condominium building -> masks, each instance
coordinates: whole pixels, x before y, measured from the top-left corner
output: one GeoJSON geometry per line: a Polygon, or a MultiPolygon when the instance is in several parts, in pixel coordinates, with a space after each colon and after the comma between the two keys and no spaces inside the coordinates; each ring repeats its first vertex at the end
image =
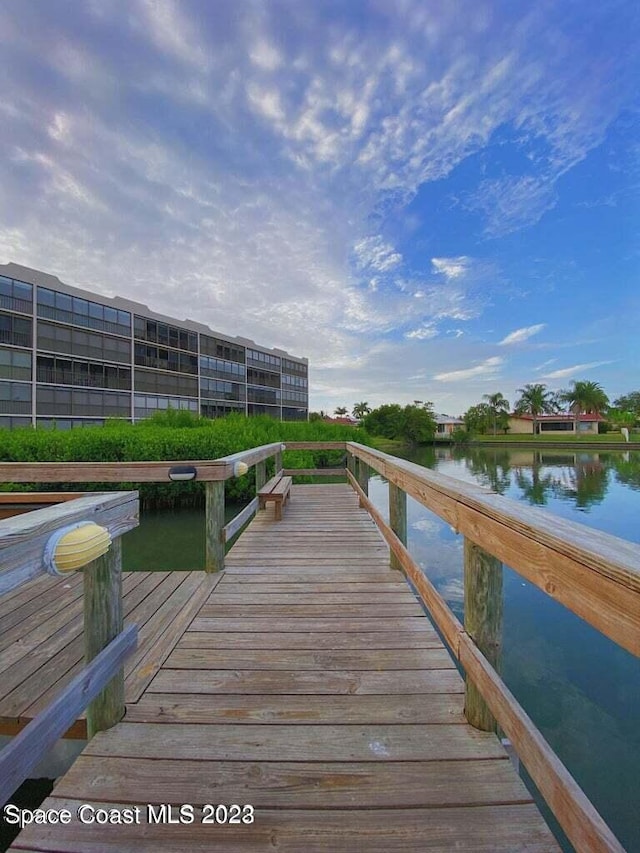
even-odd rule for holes
{"type": "Polygon", "coordinates": [[[77,425],[102,424],[106,418],[125,418],[134,422],[171,407],[215,418],[234,412],[269,415],[281,420],[306,420],[308,415],[308,361],[277,349],[269,349],[250,340],[213,331],[201,323],[158,315],[142,304],[118,297],[108,298],[64,284],[54,276],[12,263],[0,266],[0,428],[36,425],[70,428],[77,425]]]}

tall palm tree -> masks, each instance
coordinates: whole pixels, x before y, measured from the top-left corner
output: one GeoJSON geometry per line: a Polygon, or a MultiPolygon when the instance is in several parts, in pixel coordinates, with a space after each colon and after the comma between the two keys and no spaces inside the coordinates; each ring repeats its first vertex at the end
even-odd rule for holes
{"type": "Polygon", "coordinates": [[[492,412],[494,428],[493,432],[495,436],[497,433],[497,421],[500,413],[508,413],[510,406],[509,402],[500,391],[493,394],[484,394],[482,398],[486,400],[492,412]]]}
{"type": "Polygon", "coordinates": [[[539,414],[550,414],[557,411],[557,404],[554,399],[552,393],[547,391],[545,384],[527,384],[521,389],[517,389],[517,393],[521,395],[515,405],[515,412],[518,414],[531,414],[533,419],[533,430],[534,434],[538,434],[539,430],[538,421],[539,414]]]}
{"type": "Polygon", "coordinates": [[[367,414],[371,412],[371,408],[369,407],[368,402],[363,401],[355,404],[353,408],[352,413],[355,418],[360,419],[364,418],[367,414]]]}
{"type": "Polygon", "coordinates": [[[574,431],[577,435],[578,429],[579,415],[582,413],[600,415],[609,405],[609,399],[599,383],[591,381],[572,381],[572,389],[562,392],[561,397],[564,402],[568,404],[570,410],[574,417],[574,431]]]}
{"type": "Polygon", "coordinates": [[[344,417],[347,413],[348,410],[346,406],[335,407],[334,414],[335,414],[340,417],[344,417]]]}

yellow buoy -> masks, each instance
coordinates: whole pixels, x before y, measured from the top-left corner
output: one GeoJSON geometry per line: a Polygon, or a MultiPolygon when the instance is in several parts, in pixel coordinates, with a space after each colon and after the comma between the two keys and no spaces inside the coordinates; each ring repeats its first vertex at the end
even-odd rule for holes
{"type": "Polygon", "coordinates": [[[44,559],[48,572],[52,574],[63,575],[83,567],[92,561],[108,552],[112,541],[109,530],[92,522],[80,522],[56,531],[49,539],[45,548],[44,559]]]}

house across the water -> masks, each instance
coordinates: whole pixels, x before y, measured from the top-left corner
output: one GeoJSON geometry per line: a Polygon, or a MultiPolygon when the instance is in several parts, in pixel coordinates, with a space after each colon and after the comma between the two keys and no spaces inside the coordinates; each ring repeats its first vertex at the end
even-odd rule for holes
{"type": "Polygon", "coordinates": [[[443,414],[435,414],[434,418],[436,422],[436,436],[439,437],[450,436],[456,428],[464,428],[465,425],[462,419],[443,414]]]}
{"type": "MultiPolygon", "coordinates": [[[[565,434],[569,433],[576,434],[576,424],[577,426],[577,434],[598,434],[598,423],[605,420],[601,415],[591,414],[581,414],[577,416],[570,414],[552,414],[547,415],[539,415],[536,419],[536,434],[565,434]]],[[[509,434],[534,434],[534,420],[532,415],[528,414],[518,415],[513,414],[509,416],[508,427],[509,434]]]]}

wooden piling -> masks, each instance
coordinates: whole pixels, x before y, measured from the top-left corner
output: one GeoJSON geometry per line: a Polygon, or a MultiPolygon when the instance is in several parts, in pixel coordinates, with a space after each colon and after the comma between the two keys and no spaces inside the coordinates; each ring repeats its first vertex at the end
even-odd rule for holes
{"type": "Polygon", "coordinates": [[[213,481],[205,483],[206,495],[206,511],[205,572],[216,572],[224,569],[225,544],[224,539],[225,507],[225,481],[213,481]]]}
{"type": "MultiPolygon", "coordinates": [[[[117,536],[106,554],[93,561],[84,568],[84,619],[85,663],[90,662],[123,630],[122,590],[122,558],[121,539],[117,536]]],[[[104,689],[87,707],[87,734],[90,740],[97,732],[110,728],[122,719],[125,711],[124,696],[124,671],[121,667],[117,674],[104,689]]]]}
{"type": "MultiPolygon", "coordinates": [[[[389,512],[390,526],[404,545],[406,546],[407,542],[407,496],[405,491],[389,481],[389,512]]],[[[402,564],[395,554],[391,551],[390,558],[390,566],[394,569],[402,569],[402,564]]]]}
{"type": "Polygon", "coordinates": [[[361,459],[357,459],[357,480],[365,495],[368,495],[368,488],[370,472],[368,464],[361,459]]]}
{"type": "MultiPolygon", "coordinates": [[[[503,606],[502,585],[502,562],[465,537],[464,542],[464,626],[466,632],[496,671],[499,671],[502,637],[503,606]]],[[[471,725],[484,731],[496,731],[496,721],[478,690],[467,675],[466,682],[465,715],[471,725]]]]}

